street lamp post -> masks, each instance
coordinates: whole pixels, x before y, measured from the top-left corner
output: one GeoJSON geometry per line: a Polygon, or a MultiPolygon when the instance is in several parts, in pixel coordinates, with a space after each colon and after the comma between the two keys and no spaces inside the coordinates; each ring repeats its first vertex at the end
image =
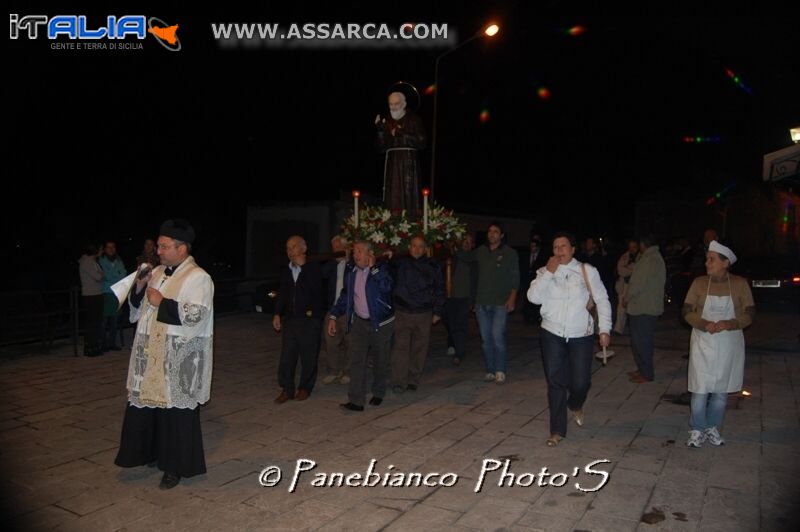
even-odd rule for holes
{"type": "Polygon", "coordinates": [[[490,24],[480,31],[476,33],[457,46],[446,51],[438,56],[435,63],[434,92],[433,121],[433,130],[431,150],[430,199],[434,197],[436,171],[436,155],[438,122],[437,118],[438,114],[438,96],[440,91],[439,82],[439,66],[442,59],[446,56],[450,54],[474,40],[483,35],[490,37],[495,36],[499,31],[499,26],[496,24],[490,24]]]}

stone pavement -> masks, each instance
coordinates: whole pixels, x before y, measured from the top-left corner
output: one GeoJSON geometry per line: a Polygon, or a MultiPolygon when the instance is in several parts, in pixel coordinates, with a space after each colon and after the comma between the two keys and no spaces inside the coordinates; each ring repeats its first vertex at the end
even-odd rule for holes
{"type": "Polygon", "coordinates": [[[2,510],[6,530],[142,531],[161,530],[505,530],[796,530],[800,482],[798,402],[800,360],[796,335],[800,325],[796,314],[761,314],[747,336],[748,348],[745,387],[752,397],[730,396],[723,433],[727,446],[686,449],[688,407],[669,400],[686,390],[687,330],[678,326],[674,314],[662,317],[657,335],[656,382],[640,385],[629,383],[625,372],[634,368],[627,337],[613,337],[616,355],[605,368],[596,364],[583,429],[571,423],[568,436],[556,449],[544,446],[549,419],[536,327],[523,324],[515,313],[509,324],[509,381],[504,385],[482,383],[483,369],[474,323],[467,361],[454,368],[446,356],[442,326],[435,327],[426,373],[420,390],[396,396],[390,392],[381,407],[368,407],[364,413],[343,413],[337,405],[345,400],[344,386],[319,384],[309,401],[273,405],[280,339],[272,332],[268,315],[250,314],[217,318],[213,399],[201,410],[208,475],[183,480],[177,488],[164,492],[157,488],[161,472],[145,467],[123,470],[114,466],[125,400],[126,351],[97,358],[72,357],[70,346],[59,345],[49,353],[36,353],[38,346],[24,347],[29,356],[9,356],[8,348],[0,354],[0,447],[2,510]],[[401,472],[437,473],[449,486],[387,487],[317,487],[310,484],[318,473],[365,473],[372,458],[379,476],[401,472]],[[484,458],[504,463],[522,486],[498,486],[501,471],[487,472],[480,492],[475,492],[484,458]],[[267,466],[279,466],[284,476],[276,487],[261,487],[258,474],[267,466]],[[288,491],[298,459],[314,460],[317,468],[301,475],[294,493],[288,491]],[[586,468],[611,473],[600,491],[584,492],[601,483],[603,474],[591,474],[586,468]],[[601,458],[611,462],[587,466],[601,458]]]}

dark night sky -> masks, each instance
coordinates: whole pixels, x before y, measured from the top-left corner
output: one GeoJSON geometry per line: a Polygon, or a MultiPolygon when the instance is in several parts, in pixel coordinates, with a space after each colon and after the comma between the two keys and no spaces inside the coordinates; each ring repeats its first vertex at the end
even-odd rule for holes
{"type": "MultiPolygon", "coordinates": [[[[788,145],[788,127],[800,124],[795,16],[568,16],[503,1],[496,7],[432,8],[381,13],[372,8],[332,14],[301,6],[265,9],[262,13],[191,16],[159,11],[156,16],[179,26],[183,51],[170,54],[148,39],[144,51],[50,51],[47,39],[7,41],[11,53],[6,81],[10,167],[5,176],[22,189],[14,199],[7,196],[2,244],[7,269],[50,260],[73,266],[85,238],[133,239],[135,247],[167,217],[184,216],[195,222],[223,260],[242,264],[246,208],[250,201],[335,199],[354,187],[379,195],[383,158],[372,147],[374,115],[385,112],[385,87],[402,78],[423,89],[433,82],[435,58],[444,49],[372,50],[341,49],[222,51],[211,37],[210,22],[446,22],[464,39],[490,19],[500,20],[501,34],[492,41],[476,40],[445,58],[441,63],[437,199],[447,205],[475,205],[487,211],[532,216],[555,225],[567,215],[576,223],[623,236],[632,224],[635,199],[659,194],[696,195],[699,202],[731,180],[759,181],[762,154],[788,145]],[[721,136],[720,144],[686,145],[680,140],[685,135],[721,136]],[[724,75],[727,67],[740,74],[753,93],[748,95],[724,75]],[[562,30],[579,23],[588,29],[584,35],[570,38],[562,30]],[[539,84],[552,91],[549,102],[535,96],[539,84]],[[217,183],[200,189],[192,184],[201,177],[217,183]],[[481,125],[477,115],[487,107],[492,119],[481,125]]],[[[424,95],[421,114],[431,133],[433,97],[424,95]]],[[[424,174],[429,174],[430,149],[423,155],[424,174]]],[[[32,14],[31,8],[11,9],[11,13],[32,14]]]]}

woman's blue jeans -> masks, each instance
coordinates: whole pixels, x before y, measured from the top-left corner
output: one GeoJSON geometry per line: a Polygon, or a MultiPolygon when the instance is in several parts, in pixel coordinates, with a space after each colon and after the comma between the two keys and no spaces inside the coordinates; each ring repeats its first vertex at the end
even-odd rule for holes
{"type": "Polygon", "coordinates": [[[504,305],[495,306],[485,305],[476,305],[476,313],[482,341],[482,347],[487,373],[506,372],[507,364],[506,329],[508,312],[504,305]]]}
{"type": "Polygon", "coordinates": [[[696,430],[703,431],[708,428],[715,427],[719,429],[722,424],[727,404],[728,393],[692,393],[691,401],[690,428],[696,430]]]}
{"type": "Polygon", "coordinates": [[[542,329],[540,338],[541,342],[543,363],[548,386],[548,403],[550,414],[550,432],[563,436],[567,435],[567,409],[581,411],[591,385],[591,370],[593,359],[593,349],[595,337],[593,335],[569,339],[560,337],[542,329]]]}

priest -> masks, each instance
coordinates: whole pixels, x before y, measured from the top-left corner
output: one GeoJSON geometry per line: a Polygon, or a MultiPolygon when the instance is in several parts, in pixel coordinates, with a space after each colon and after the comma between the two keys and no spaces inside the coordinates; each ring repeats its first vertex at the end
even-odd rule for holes
{"type": "Polygon", "coordinates": [[[127,380],[128,400],[123,423],[120,447],[115,462],[120,467],[155,466],[164,472],[160,485],[160,489],[172,489],[182,478],[206,473],[200,421],[200,405],[209,401],[212,372],[214,311],[213,306],[214,285],[209,274],[197,265],[190,252],[196,233],[186,220],[176,219],[163,222],[156,245],[160,265],[151,270],[142,269],[128,297],[131,323],[138,323],[131,353],[127,380]]]}

